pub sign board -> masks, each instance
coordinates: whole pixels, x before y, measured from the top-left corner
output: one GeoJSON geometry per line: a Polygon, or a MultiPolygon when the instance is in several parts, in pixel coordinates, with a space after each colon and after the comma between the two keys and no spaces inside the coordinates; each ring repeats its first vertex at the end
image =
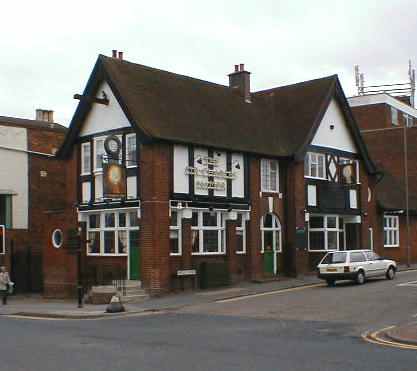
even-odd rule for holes
{"type": "Polygon", "coordinates": [[[5,254],[5,227],[4,225],[0,225],[0,254],[5,254]]]}
{"type": "Polygon", "coordinates": [[[113,199],[121,198],[125,198],[127,192],[126,171],[125,167],[118,163],[110,162],[103,164],[103,197],[113,199]]]}

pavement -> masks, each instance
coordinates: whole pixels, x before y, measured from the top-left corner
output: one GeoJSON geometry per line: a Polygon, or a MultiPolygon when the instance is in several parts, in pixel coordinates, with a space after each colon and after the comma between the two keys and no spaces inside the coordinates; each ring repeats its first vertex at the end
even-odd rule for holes
{"type": "Polygon", "coordinates": [[[417,345],[417,323],[413,322],[408,324],[395,327],[386,331],[385,332],[385,336],[389,339],[397,343],[411,345],[417,345]]]}
{"type": "MultiPolygon", "coordinates": [[[[253,296],[311,286],[311,287],[323,285],[323,281],[318,279],[315,275],[311,274],[293,278],[283,277],[277,280],[259,283],[249,282],[242,282],[232,286],[215,289],[172,293],[159,297],[151,298],[140,303],[134,303],[124,304],[126,312],[120,313],[106,313],[106,305],[98,305],[84,304],[82,308],[78,308],[75,300],[56,300],[46,299],[39,295],[20,295],[10,296],[6,306],[0,306],[0,316],[19,316],[50,319],[93,319],[117,317],[150,312],[162,312],[178,310],[188,307],[196,307],[211,303],[237,299],[241,297],[253,296]]],[[[399,271],[413,270],[417,269],[417,264],[410,267],[399,266],[399,271]]],[[[406,331],[401,329],[400,334],[406,331]]],[[[399,336],[396,331],[395,336],[399,336]]]]}

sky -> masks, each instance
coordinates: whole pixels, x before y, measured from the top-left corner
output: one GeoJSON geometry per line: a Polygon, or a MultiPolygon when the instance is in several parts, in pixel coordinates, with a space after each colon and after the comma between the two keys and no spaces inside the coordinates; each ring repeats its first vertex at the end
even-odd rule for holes
{"type": "Polygon", "coordinates": [[[36,108],[53,109],[55,121],[68,127],[77,103],[72,96],[82,92],[99,53],[111,56],[111,49],[122,50],[126,60],[222,84],[228,85],[227,73],[232,72],[235,64],[244,63],[247,70],[251,72],[251,89],[255,91],[334,74],[338,74],[347,97],[356,94],[353,65],[358,64],[365,77],[365,84],[408,82],[408,59],[417,65],[417,17],[417,0],[331,0],[254,0],[167,1],[117,0],[25,1],[13,0],[1,5],[0,38],[0,116],[34,118],[36,108]]]}

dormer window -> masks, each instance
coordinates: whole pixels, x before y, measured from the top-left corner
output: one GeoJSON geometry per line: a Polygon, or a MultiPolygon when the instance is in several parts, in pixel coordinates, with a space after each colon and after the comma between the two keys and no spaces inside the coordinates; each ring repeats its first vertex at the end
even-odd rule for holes
{"type": "Polygon", "coordinates": [[[325,172],[325,155],[321,153],[307,152],[305,157],[304,168],[304,173],[305,177],[315,178],[320,179],[326,179],[325,172]]]}

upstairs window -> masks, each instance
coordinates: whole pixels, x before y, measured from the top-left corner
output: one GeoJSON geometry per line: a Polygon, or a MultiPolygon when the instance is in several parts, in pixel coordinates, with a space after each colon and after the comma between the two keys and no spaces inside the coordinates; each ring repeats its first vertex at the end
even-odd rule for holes
{"type": "Polygon", "coordinates": [[[391,119],[392,125],[397,126],[399,125],[398,118],[398,110],[393,107],[391,107],[391,119]]]}
{"type": "Polygon", "coordinates": [[[104,144],[105,138],[96,138],[94,142],[94,153],[95,163],[94,170],[96,171],[100,171],[102,170],[103,158],[104,153],[105,155],[104,144]]]}
{"type": "Polygon", "coordinates": [[[389,216],[385,215],[384,218],[384,247],[398,247],[399,245],[399,216],[389,216]]]}
{"type": "MultiPolygon", "coordinates": [[[[6,227],[7,228],[12,228],[12,196],[10,195],[0,195],[0,225],[2,225],[6,227]]],[[[1,245],[1,240],[0,243],[1,245]]]]}
{"type": "Polygon", "coordinates": [[[129,167],[133,167],[137,166],[137,162],[136,141],[136,134],[129,134],[127,135],[126,136],[126,166],[129,167]]]}
{"type": "Polygon", "coordinates": [[[88,143],[82,143],[81,146],[81,174],[83,175],[90,174],[91,170],[91,146],[90,142],[86,142],[88,143]]]}
{"type": "Polygon", "coordinates": [[[262,192],[279,192],[279,172],[278,161],[266,159],[261,159],[261,188],[262,192]]]}
{"type": "Polygon", "coordinates": [[[309,177],[313,178],[324,179],[326,178],[325,173],[325,155],[320,153],[308,152],[305,157],[304,168],[304,173],[305,177],[309,177]]]}
{"type": "Polygon", "coordinates": [[[413,117],[409,115],[404,113],[403,115],[404,119],[404,120],[406,127],[412,127],[413,125],[413,117]]]}

